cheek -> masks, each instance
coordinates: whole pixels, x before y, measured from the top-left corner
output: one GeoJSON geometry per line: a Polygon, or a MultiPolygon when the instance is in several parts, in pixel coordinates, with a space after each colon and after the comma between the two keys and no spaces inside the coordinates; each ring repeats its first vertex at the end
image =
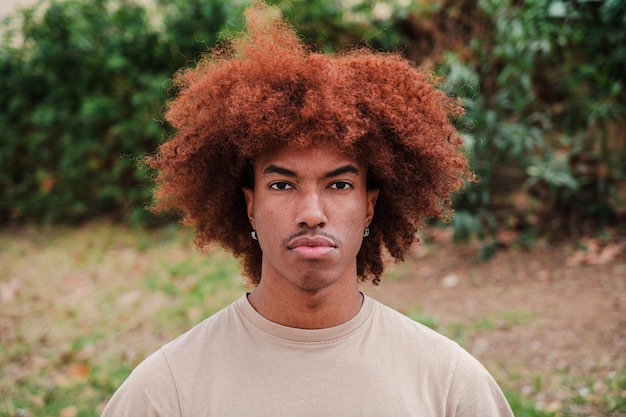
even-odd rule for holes
{"type": "Polygon", "coordinates": [[[341,227],[342,227],[344,236],[352,242],[357,246],[360,247],[363,236],[365,226],[366,222],[366,212],[360,207],[345,215],[341,222],[341,227]]]}
{"type": "Polygon", "coordinates": [[[255,211],[255,225],[258,235],[264,237],[264,241],[273,240],[277,239],[283,231],[282,230],[288,222],[288,220],[285,212],[283,211],[265,208],[255,211]]]}

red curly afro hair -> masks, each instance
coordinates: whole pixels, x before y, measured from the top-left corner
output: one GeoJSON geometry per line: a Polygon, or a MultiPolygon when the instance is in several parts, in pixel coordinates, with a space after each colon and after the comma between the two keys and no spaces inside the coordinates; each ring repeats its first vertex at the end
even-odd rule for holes
{"type": "Polygon", "coordinates": [[[246,10],[247,32],[224,48],[216,49],[202,59],[195,68],[180,71],[173,80],[179,92],[167,109],[166,118],[178,132],[160,147],[158,153],[148,158],[147,164],[157,170],[154,212],[174,211],[182,216],[183,224],[195,228],[195,245],[203,250],[217,243],[241,260],[244,274],[252,284],[259,284],[262,256],[258,243],[250,238],[250,227],[242,187],[251,185],[252,166],[256,156],[267,150],[283,146],[303,147],[319,144],[329,145],[367,164],[371,185],[380,189],[370,235],[364,242],[357,257],[357,272],[360,281],[379,282],[388,255],[400,262],[415,239],[416,232],[426,218],[447,218],[452,214],[450,194],[462,188],[471,175],[460,138],[451,121],[464,113],[460,104],[436,88],[440,80],[431,74],[419,70],[410,62],[399,55],[359,49],[335,55],[317,53],[307,49],[276,10],[257,1],[246,10]]]}

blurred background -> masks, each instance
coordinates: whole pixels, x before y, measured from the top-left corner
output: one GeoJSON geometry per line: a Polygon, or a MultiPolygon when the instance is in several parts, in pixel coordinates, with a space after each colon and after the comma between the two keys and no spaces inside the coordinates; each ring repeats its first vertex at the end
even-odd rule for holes
{"type": "MultiPolygon", "coordinates": [[[[190,236],[179,230],[173,219],[153,217],[145,208],[150,202],[152,173],[140,161],[173,132],[161,115],[165,103],[174,96],[170,78],[179,67],[193,66],[200,55],[241,28],[246,0],[205,0],[3,0],[0,9],[0,252],[0,381],[0,416],[61,415],[65,417],[98,415],[107,397],[142,356],[222,305],[242,291],[236,265],[216,253],[209,258],[191,255],[190,236]],[[173,303],[172,296],[181,307],[146,331],[146,322],[173,303]],[[55,326],[64,321],[71,327],[57,332],[31,330],[44,322],[55,326]],[[112,276],[124,278],[102,290],[112,276]],[[139,348],[121,349],[131,341],[139,348]],[[141,338],[129,336],[142,328],[141,338]]],[[[418,65],[447,78],[441,88],[462,100],[468,113],[458,122],[477,180],[455,199],[456,215],[449,225],[434,224],[421,241],[445,245],[448,255],[470,253],[472,262],[490,261],[503,251],[516,251],[518,266],[530,265],[538,251],[574,268],[586,265],[614,265],[603,272],[607,314],[613,314],[609,358],[603,362],[604,379],[577,380],[566,394],[546,382],[539,372],[521,377],[504,369],[500,380],[515,381],[516,415],[626,415],[626,377],[623,367],[614,367],[616,358],[624,363],[624,342],[626,193],[626,3],[622,0],[284,0],[268,2],[278,6],[312,48],[327,52],[366,45],[377,50],[401,52],[418,65]],[[565,247],[565,258],[556,258],[545,248],[565,247]]],[[[557,267],[539,267],[519,274],[548,281],[560,275],[557,267]]],[[[494,323],[525,325],[532,320],[519,310],[510,316],[489,319],[494,323]]],[[[463,275],[442,273],[444,287],[458,287],[463,275]]],[[[415,258],[424,263],[424,253],[416,251],[415,258]]],[[[444,271],[445,258],[433,268],[444,271]]],[[[433,320],[416,312],[417,319],[433,320]]]]}
{"type": "MultiPolygon", "coordinates": [[[[274,1],[311,45],[326,52],[366,44],[378,50],[400,51],[421,66],[447,77],[446,91],[465,100],[468,115],[459,123],[479,182],[470,184],[456,202],[458,213],[453,223],[457,239],[486,238],[486,252],[497,248],[499,229],[520,231],[519,239],[532,239],[536,234],[581,235],[607,225],[624,224],[626,194],[625,81],[626,73],[626,5],[621,0],[425,0],[415,1],[329,0],[293,1],[274,1]]],[[[19,3],[3,2],[2,43],[0,47],[0,190],[0,223],[79,223],[102,215],[139,225],[157,221],[143,209],[150,200],[149,173],[135,164],[171,133],[160,113],[170,94],[170,77],[180,67],[192,65],[201,53],[241,27],[245,1],[193,0],[145,0],[43,1],[30,8],[11,12],[15,7],[35,2],[24,0],[19,3]]]]}

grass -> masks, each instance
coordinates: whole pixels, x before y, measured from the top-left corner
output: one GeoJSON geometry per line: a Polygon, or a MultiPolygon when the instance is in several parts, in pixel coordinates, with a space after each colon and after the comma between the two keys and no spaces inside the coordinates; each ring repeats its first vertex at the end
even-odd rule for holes
{"type": "MultiPolygon", "coordinates": [[[[44,229],[30,228],[0,231],[0,413],[0,417],[54,416],[69,417],[98,416],[112,393],[145,356],[240,296],[246,289],[235,262],[230,255],[216,249],[202,255],[192,246],[190,233],[175,227],[153,230],[145,230],[97,223],[75,229],[56,228],[44,229]]],[[[626,375],[612,373],[600,382],[573,376],[567,380],[566,395],[558,409],[548,412],[536,406],[535,398],[547,382],[543,375],[526,382],[529,387],[526,393],[508,389],[508,382],[517,387],[519,375],[507,374],[500,380],[517,417],[562,417],[590,415],[585,409],[600,404],[608,416],[626,416],[626,375]]],[[[411,317],[459,341],[462,345],[479,335],[525,325],[534,319],[532,313],[523,311],[505,311],[479,317],[466,322],[445,324],[416,305],[406,312],[411,317]]]]}
{"type": "Polygon", "coordinates": [[[236,262],[218,249],[208,254],[199,254],[192,245],[189,234],[175,227],[150,231],[100,224],[78,229],[32,229],[4,231],[0,235],[0,291],[2,312],[0,322],[0,416],[98,416],[108,398],[127,376],[132,368],[149,353],[241,295],[244,287],[236,262]]]}
{"type": "MultiPolygon", "coordinates": [[[[520,376],[516,374],[499,375],[500,383],[516,417],[578,417],[587,416],[626,417],[626,373],[610,372],[603,378],[570,375],[567,368],[556,372],[563,373],[556,378],[549,378],[560,381],[560,387],[550,387],[545,375],[536,375],[525,390],[518,391],[508,388],[508,384],[518,386],[520,376]],[[557,392],[556,398],[547,403],[541,400],[549,389],[557,392]],[[605,410],[599,415],[598,410],[605,410]]],[[[467,348],[472,340],[492,331],[505,330],[529,323],[533,317],[533,313],[520,311],[502,311],[488,315],[479,316],[466,322],[441,323],[437,317],[423,312],[419,305],[415,305],[403,313],[413,319],[447,336],[467,348]]]]}

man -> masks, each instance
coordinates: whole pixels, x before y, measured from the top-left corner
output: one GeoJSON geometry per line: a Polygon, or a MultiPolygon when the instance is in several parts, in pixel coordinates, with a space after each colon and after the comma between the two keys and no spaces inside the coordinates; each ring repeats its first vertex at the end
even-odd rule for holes
{"type": "Polygon", "coordinates": [[[471,175],[449,118],[463,113],[456,102],[432,86],[437,81],[398,56],[359,51],[333,56],[309,52],[273,10],[258,2],[246,11],[248,34],[234,41],[230,49],[213,52],[194,68],[178,74],[176,84],[181,89],[167,111],[167,118],[179,131],[147,162],[158,171],[155,211],[175,210],[183,215],[183,223],[196,229],[196,244],[201,248],[217,243],[241,259],[244,273],[255,289],[153,354],[137,367],[113,397],[102,415],[109,416],[512,416],[510,409],[495,381],[479,363],[455,343],[360,293],[359,282],[381,280],[386,257],[402,260],[424,218],[445,217],[450,214],[450,197],[471,175]]]}

